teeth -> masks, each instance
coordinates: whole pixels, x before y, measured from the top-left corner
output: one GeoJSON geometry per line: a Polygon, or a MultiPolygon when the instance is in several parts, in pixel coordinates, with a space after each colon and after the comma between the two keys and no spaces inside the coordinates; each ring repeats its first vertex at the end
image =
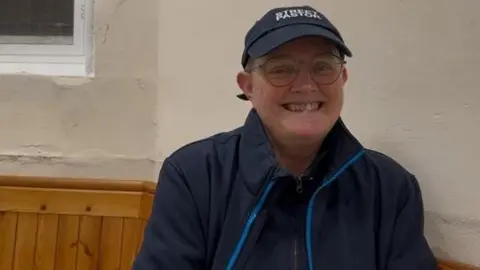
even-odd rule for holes
{"type": "Polygon", "coordinates": [[[320,105],[320,103],[291,103],[285,105],[286,109],[290,111],[296,112],[311,111],[315,111],[319,109],[320,105]]]}

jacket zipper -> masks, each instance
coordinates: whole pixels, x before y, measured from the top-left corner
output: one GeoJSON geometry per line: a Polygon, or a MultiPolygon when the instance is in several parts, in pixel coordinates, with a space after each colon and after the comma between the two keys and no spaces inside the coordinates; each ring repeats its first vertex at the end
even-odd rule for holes
{"type": "Polygon", "coordinates": [[[263,208],[263,206],[269,194],[273,187],[276,183],[271,176],[275,174],[276,168],[271,171],[268,177],[269,181],[258,202],[257,202],[248,218],[241,235],[239,240],[230,258],[226,268],[227,270],[231,270],[235,264],[245,244],[246,240],[255,221],[258,215],[263,208]]]}
{"type": "Polygon", "coordinates": [[[325,179],[320,187],[319,186],[310,199],[308,205],[306,219],[305,237],[306,243],[307,261],[309,270],[314,270],[313,262],[312,245],[311,232],[312,234],[312,224],[313,208],[315,199],[318,193],[324,188],[330,184],[351,165],[355,162],[364,154],[364,150],[361,150],[349,160],[338,170],[329,178],[325,179]]]}
{"type": "Polygon", "coordinates": [[[298,254],[299,252],[297,243],[297,239],[295,238],[294,237],[293,244],[293,265],[292,269],[295,270],[299,269],[298,268],[298,254]]]}

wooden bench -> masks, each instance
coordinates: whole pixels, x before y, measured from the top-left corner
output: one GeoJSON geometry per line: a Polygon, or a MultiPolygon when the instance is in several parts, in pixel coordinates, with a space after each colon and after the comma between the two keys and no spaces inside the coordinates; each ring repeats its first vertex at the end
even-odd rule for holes
{"type": "Polygon", "coordinates": [[[114,269],[129,270],[142,238],[144,227],[150,212],[155,184],[150,182],[101,180],[61,179],[30,177],[0,177],[0,270],[59,270],[114,269]]]}
{"type": "MultiPolygon", "coordinates": [[[[146,222],[149,216],[156,184],[146,181],[126,181],[98,179],[81,179],[11,176],[0,176],[0,270],[68,270],[72,269],[83,270],[89,269],[108,270],[131,270],[131,265],[141,243],[146,222]]],[[[439,259],[439,270],[480,270],[471,266],[439,259]]]]}

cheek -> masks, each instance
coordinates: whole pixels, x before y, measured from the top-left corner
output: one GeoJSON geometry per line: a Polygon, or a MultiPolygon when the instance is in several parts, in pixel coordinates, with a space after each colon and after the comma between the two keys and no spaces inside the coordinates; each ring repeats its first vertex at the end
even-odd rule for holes
{"type": "Polygon", "coordinates": [[[269,107],[272,109],[280,105],[281,103],[282,98],[284,90],[280,89],[274,88],[269,85],[264,84],[256,90],[257,94],[256,93],[257,101],[258,106],[269,107]]]}
{"type": "Polygon", "coordinates": [[[332,87],[328,89],[327,88],[325,92],[324,90],[324,95],[325,95],[327,99],[329,104],[330,110],[340,110],[343,104],[343,91],[344,90],[339,87],[332,87]]]}

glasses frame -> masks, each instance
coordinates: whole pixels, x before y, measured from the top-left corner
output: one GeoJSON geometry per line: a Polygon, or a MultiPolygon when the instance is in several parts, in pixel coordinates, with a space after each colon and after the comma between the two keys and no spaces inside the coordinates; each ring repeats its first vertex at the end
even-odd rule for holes
{"type": "MultiPolygon", "coordinates": [[[[275,87],[282,87],[290,85],[296,80],[302,68],[297,68],[295,76],[287,83],[283,84],[275,84],[271,82],[266,74],[265,66],[271,60],[279,58],[284,58],[281,56],[277,56],[275,57],[271,57],[267,59],[263,62],[249,69],[244,70],[248,73],[251,73],[257,70],[261,70],[262,75],[268,83],[275,87]]],[[[343,57],[338,55],[334,53],[323,53],[315,56],[309,63],[309,66],[313,60],[317,57],[327,55],[332,57],[338,59],[340,66],[338,72],[333,80],[325,83],[320,83],[315,80],[311,74],[311,69],[308,70],[308,74],[311,80],[315,82],[318,85],[330,85],[337,81],[344,67],[347,62],[343,57]]],[[[299,61],[292,58],[296,64],[299,61]]]]}

